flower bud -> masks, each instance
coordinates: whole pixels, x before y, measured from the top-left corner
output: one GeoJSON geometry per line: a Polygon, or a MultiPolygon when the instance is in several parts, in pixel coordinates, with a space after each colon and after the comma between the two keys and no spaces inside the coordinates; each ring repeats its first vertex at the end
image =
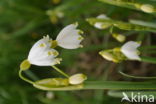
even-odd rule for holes
{"type": "Polygon", "coordinates": [[[127,38],[123,35],[114,33],[114,34],[111,35],[116,39],[116,40],[120,42],[124,42],[126,39],[127,38]]]}
{"type": "Polygon", "coordinates": [[[68,84],[68,79],[66,78],[46,78],[48,79],[44,79],[36,81],[35,84],[37,84],[39,87],[39,85],[42,86],[55,87],[68,86],[69,82],[68,84]]]}
{"type": "Polygon", "coordinates": [[[69,83],[75,85],[76,84],[80,84],[84,82],[87,78],[87,76],[83,74],[74,74],[76,75],[71,75],[73,76],[69,77],[69,83]]]}
{"type": "Polygon", "coordinates": [[[53,24],[57,24],[58,22],[58,17],[54,15],[52,15],[51,17],[50,15],[50,20],[53,24]]]}
{"type": "Polygon", "coordinates": [[[152,5],[148,4],[144,4],[142,5],[141,5],[140,9],[145,12],[150,13],[154,12],[154,7],[152,5]]]}
{"type": "Polygon", "coordinates": [[[31,65],[29,61],[28,60],[24,60],[20,65],[20,70],[28,70],[29,69],[31,65]]]}
{"type": "Polygon", "coordinates": [[[104,50],[105,51],[100,51],[99,54],[104,58],[109,61],[113,61],[114,59],[113,55],[108,52],[104,50]]]}

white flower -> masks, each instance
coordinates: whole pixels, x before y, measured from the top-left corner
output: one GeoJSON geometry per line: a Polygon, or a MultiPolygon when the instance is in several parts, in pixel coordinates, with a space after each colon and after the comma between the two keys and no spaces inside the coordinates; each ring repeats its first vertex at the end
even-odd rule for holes
{"type": "Polygon", "coordinates": [[[137,49],[141,44],[138,43],[133,41],[130,41],[126,43],[121,47],[121,51],[128,59],[135,60],[141,60],[138,53],[139,51],[137,49]]]}
{"type": "MultiPolygon", "coordinates": [[[[99,29],[103,29],[107,28],[112,24],[101,22],[96,22],[94,25],[95,27],[99,29]]],[[[106,15],[102,14],[96,17],[98,19],[109,19],[106,15]]]]}
{"type": "Polygon", "coordinates": [[[30,63],[31,64],[37,65],[40,66],[49,66],[57,64],[59,64],[61,60],[60,58],[56,58],[57,55],[58,57],[58,52],[55,50],[51,48],[51,41],[53,40],[48,37],[50,36],[45,36],[47,37],[43,37],[43,39],[41,39],[34,44],[30,51],[28,56],[28,60],[30,63]]]}
{"type": "Polygon", "coordinates": [[[83,74],[75,74],[76,75],[72,75],[70,78],[69,76],[69,83],[72,84],[80,84],[84,82],[87,78],[87,76],[83,74]]]}
{"type": "Polygon", "coordinates": [[[77,29],[76,29],[78,25],[79,24],[71,24],[62,29],[60,33],[58,35],[56,39],[57,43],[57,45],[63,48],[70,49],[75,49],[81,47],[83,46],[79,44],[81,43],[80,42],[84,39],[83,38],[80,34],[83,32],[81,31],[77,29]]]}

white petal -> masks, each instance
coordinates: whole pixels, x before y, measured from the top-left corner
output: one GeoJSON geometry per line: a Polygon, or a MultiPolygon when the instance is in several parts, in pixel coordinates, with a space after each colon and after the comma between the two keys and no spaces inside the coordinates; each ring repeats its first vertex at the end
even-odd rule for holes
{"type": "Polygon", "coordinates": [[[51,38],[50,40],[49,36],[48,36],[44,37],[45,38],[39,40],[39,41],[34,44],[29,53],[28,57],[28,61],[32,64],[40,66],[50,66],[58,63],[55,57],[59,54],[58,53],[56,50],[50,48],[51,46],[51,38]]]}
{"type": "MultiPolygon", "coordinates": [[[[103,29],[109,27],[110,25],[111,24],[100,22],[96,22],[94,25],[95,27],[99,29],[103,29]]],[[[98,19],[109,19],[106,15],[102,14],[96,17],[98,19]]]]}
{"type": "Polygon", "coordinates": [[[44,37],[35,43],[32,47],[29,53],[29,56],[27,57],[32,58],[37,57],[35,56],[40,54],[39,53],[42,49],[42,51],[50,48],[51,46],[51,42],[49,42],[53,40],[50,38],[49,38],[48,34],[46,37],[44,37]]]}
{"type": "Polygon", "coordinates": [[[71,24],[62,29],[60,33],[58,35],[56,39],[57,42],[60,47],[68,49],[75,49],[80,47],[81,46],[80,43],[83,39],[81,35],[80,34],[80,30],[76,29],[77,25],[78,24],[71,24]]]}
{"type": "Polygon", "coordinates": [[[83,74],[79,73],[81,74],[75,74],[69,77],[69,83],[72,84],[80,84],[84,82],[87,78],[87,76],[83,74]]]}
{"type": "Polygon", "coordinates": [[[132,41],[130,41],[126,43],[121,47],[121,52],[128,58],[132,60],[141,60],[138,54],[138,50],[136,49],[141,45],[139,43],[132,41]]]}

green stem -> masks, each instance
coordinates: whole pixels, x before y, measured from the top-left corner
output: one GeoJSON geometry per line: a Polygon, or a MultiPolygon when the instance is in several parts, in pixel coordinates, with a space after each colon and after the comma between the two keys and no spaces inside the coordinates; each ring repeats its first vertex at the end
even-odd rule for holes
{"type": "Polygon", "coordinates": [[[154,83],[150,82],[131,82],[117,81],[86,81],[84,84],[84,88],[82,89],[109,89],[124,90],[139,90],[152,89],[156,89],[156,83],[152,82],[154,83]]]}
{"type": "Polygon", "coordinates": [[[87,81],[82,84],[78,85],[72,85],[61,87],[62,86],[58,87],[48,86],[35,83],[32,85],[35,87],[42,90],[55,91],[62,91],[77,90],[101,90],[99,89],[106,90],[137,90],[135,91],[140,90],[152,90],[150,89],[155,90],[156,88],[156,82],[132,82],[116,81],[87,81]]]}
{"type": "Polygon", "coordinates": [[[119,71],[120,74],[124,76],[129,78],[142,79],[156,79],[156,77],[145,77],[137,76],[129,75],[121,71],[119,71]]]}
{"type": "Polygon", "coordinates": [[[31,84],[34,84],[34,82],[28,79],[23,76],[22,75],[22,70],[19,70],[19,77],[23,80],[31,84]]]}
{"type": "Polygon", "coordinates": [[[151,63],[156,64],[156,58],[149,57],[143,56],[141,56],[141,61],[151,63]]]}
{"type": "Polygon", "coordinates": [[[111,26],[109,31],[112,35],[113,31],[114,26],[111,26]]]}
{"type": "Polygon", "coordinates": [[[68,77],[70,76],[65,73],[60,69],[55,66],[52,66],[55,70],[63,75],[68,78],[70,78],[68,77]]]}

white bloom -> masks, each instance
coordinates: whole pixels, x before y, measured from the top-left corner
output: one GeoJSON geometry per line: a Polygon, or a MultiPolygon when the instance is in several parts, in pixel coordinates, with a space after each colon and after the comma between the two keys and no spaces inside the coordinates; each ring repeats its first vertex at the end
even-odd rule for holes
{"type": "MultiPolygon", "coordinates": [[[[102,22],[96,22],[94,25],[95,27],[99,29],[103,29],[108,28],[111,24],[106,23],[102,22]]],[[[96,17],[98,19],[109,19],[106,15],[102,14],[96,17]]]]}
{"type": "Polygon", "coordinates": [[[87,76],[83,74],[75,74],[76,75],[72,75],[70,78],[69,76],[69,83],[72,84],[80,84],[84,82],[87,78],[87,76]]]}
{"type": "Polygon", "coordinates": [[[83,46],[79,44],[81,43],[80,42],[84,39],[83,38],[80,34],[83,32],[81,31],[77,29],[76,29],[78,25],[79,24],[71,24],[67,26],[61,30],[61,31],[58,35],[56,39],[58,46],[63,47],[61,48],[71,49],[75,49],[81,47],[83,46]]]}
{"type": "Polygon", "coordinates": [[[51,41],[53,40],[48,37],[50,36],[45,36],[47,37],[43,37],[43,39],[41,39],[34,44],[29,53],[28,57],[28,61],[32,64],[40,66],[49,66],[57,64],[59,64],[61,60],[60,58],[56,58],[57,55],[58,57],[58,52],[55,50],[51,48],[51,41]]]}
{"type": "Polygon", "coordinates": [[[133,41],[130,41],[126,43],[121,47],[121,51],[128,59],[135,60],[141,60],[138,54],[138,50],[137,49],[141,44],[138,43],[133,41]]]}

